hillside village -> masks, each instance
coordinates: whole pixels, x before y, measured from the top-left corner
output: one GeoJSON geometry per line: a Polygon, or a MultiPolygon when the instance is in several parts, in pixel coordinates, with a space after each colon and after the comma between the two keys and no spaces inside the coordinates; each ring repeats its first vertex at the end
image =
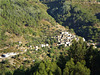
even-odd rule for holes
{"type": "Polygon", "coordinates": [[[68,74],[75,75],[100,75],[100,0],[0,0],[0,75],[70,75],[68,74]]]}
{"type": "MultiPolygon", "coordinates": [[[[77,42],[79,39],[79,38],[75,36],[75,35],[65,31],[64,31],[62,32],[61,33],[61,34],[57,36],[56,37],[58,41],[58,45],[57,43],[58,46],[64,44],[66,46],[64,47],[69,46],[72,44],[72,40],[75,39],[77,42]]],[[[84,40],[85,42],[85,39],[84,40]]]]}
{"type": "MultiPolygon", "coordinates": [[[[11,57],[19,54],[23,54],[23,53],[27,52],[27,50],[31,49],[35,49],[35,51],[39,51],[38,50],[44,47],[46,47],[50,48],[50,45],[48,44],[40,44],[36,46],[33,46],[31,45],[27,47],[23,46],[25,47],[21,46],[21,47],[19,46],[23,44],[22,41],[18,41],[18,45],[16,45],[16,49],[20,51],[18,52],[19,51],[15,52],[5,53],[3,54],[1,53],[0,59],[11,57]]],[[[72,45],[72,41],[75,39],[77,42],[79,39],[79,37],[74,34],[70,34],[72,33],[65,31],[63,31],[59,34],[61,35],[58,35],[52,38],[56,38],[58,42],[56,45],[56,46],[65,45],[63,46],[68,47],[72,45]]],[[[95,43],[88,43],[88,46],[93,45],[94,45],[94,48],[98,48],[95,46],[95,43]]],[[[83,38],[83,41],[85,41],[85,38],[83,38]]]]}
{"type": "MultiPolygon", "coordinates": [[[[17,50],[17,52],[5,53],[3,54],[1,53],[0,59],[6,58],[20,54],[24,54],[22,53],[27,52],[28,49],[35,49],[37,51],[42,48],[45,47],[51,48],[50,47],[50,45],[48,44],[40,44],[35,46],[29,45],[28,47],[22,46],[20,46],[24,44],[23,43],[22,41],[18,41],[18,45],[15,46],[18,51],[19,49],[19,53],[17,50]]],[[[79,38],[75,36],[75,35],[65,31],[61,32],[61,34],[57,36],[53,37],[56,38],[58,42],[56,46],[59,46],[63,44],[66,46],[64,47],[70,46],[72,44],[72,40],[75,39],[76,39],[78,42],[79,38]]],[[[85,40],[84,39],[84,41],[85,41],[85,40]]],[[[10,47],[10,46],[9,45],[9,47],[10,47]]]]}

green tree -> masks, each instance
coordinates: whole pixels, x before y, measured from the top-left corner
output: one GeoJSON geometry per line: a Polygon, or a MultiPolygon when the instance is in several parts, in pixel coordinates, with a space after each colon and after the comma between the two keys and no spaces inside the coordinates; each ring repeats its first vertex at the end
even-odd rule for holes
{"type": "Polygon", "coordinates": [[[77,62],[85,59],[85,55],[87,50],[86,43],[87,42],[83,42],[83,39],[81,39],[77,42],[78,41],[74,40],[72,45],[71,45],[69,50],[68,51],[69,57],[74,59],[75,63],[77,62]]]}
{"type": "Polygon", "coordinates": [[[43,63],[42,61],[39,65],[39,67],[37,67],[37,69],[34,73],[33,75],[61,75],[61,70],[57,65],[55,62],[45,61],[43,63]]]}
{"type": "Polygon", "coordinates": [[[66,61],[68,61],[68,58],[63,55],[60,55],[58,60],[57,63],[57,65],[61,68],[62,72],[65,67],[66,61]]]}
{"type": "Polygon", "coordinates": [[[100,63],[99,65],[100,61],[100,55],[98,49],[94,49],[94,47],[92,45],[88,48],[85,59],[86,61],[86,66],[90,68],[91,72],[91,75],[98,75],[100,70],[100,63]]]}
{"type": "Polygon", "coordinates": [[[83,63],[78,62],[75,64],[73,59],[71,59],[71,60],[67,62],[65,68],[63,72],[63,75],[90,75],[90,70],[82,64],[83,63]]]}

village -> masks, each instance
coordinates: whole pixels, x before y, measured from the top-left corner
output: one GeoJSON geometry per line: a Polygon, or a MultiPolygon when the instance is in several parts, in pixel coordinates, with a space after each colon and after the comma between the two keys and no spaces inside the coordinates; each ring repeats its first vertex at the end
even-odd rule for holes
{"type": "MultiPolygon", "coordinates": [[[[26,52],[30,49],[32,50],[33,48],[36,52],[37,51],[42,48],[45,47],[51,48],[50,47],[50,45],[48,44],[41,44],[34,46],[30,45],[27,47],[23,46],[25,47],[22,46],[20,47],[21,44],[23,44],[22,41],[18,41],[18,45],[16,45],[16,49],[17,49],[20,51],[18,52],[19,51],[15,52],[5,53],[0,55],[0,59],[2,59],[14,56],[20,54],[22,54],[26,52]]],[[[79,39],[79,37],[74,34],[72,34],[66,31],[64,31],[60,33],[61,34],[54,37],[52,38],[56,38],[58,42],[56,45],[56,46],[65,45],[63,46],[68,47],[72,45],[72,41],[75,39],[77,42],[79,39]]],[[[95,46],[95,43],[88,43],[88,45],[93,45],[96,47],[94,48],[98,48],[95,46]]],[[[84,37],[83,40],[84,41],[86,41],[84,37]]],[[[35,61],[35,60],[34,59],[34,61],[35,61]]]]}
{"type": "MultiPolygon", "coordinates": [[[[65,31],[66,32],[61,32],[61,34],[57,36],[56,37],[58,41],[58,45],[57,43],[58,46],[64,44],[65,46],[66,47],[71,45],[73,40],[75,39],[77,42],[79,39],[79,38],[75,36],[75,35],[65,31]]],[[[85,42],[85,39],[84,40],[85,42]]]]}

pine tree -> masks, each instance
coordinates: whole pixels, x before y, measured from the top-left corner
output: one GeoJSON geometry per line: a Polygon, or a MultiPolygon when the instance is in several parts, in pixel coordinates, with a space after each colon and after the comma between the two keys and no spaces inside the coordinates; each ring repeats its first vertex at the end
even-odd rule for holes
{"type": "Polygon", "coordinates": [[[73,43],[68,52],[69,56],[69,57],[74,59],[75,63],[77,62],[85,59],[86,49],[87,51],[86,45],[85,41],[84,43],[82,39],[80,39],[77,43],[74,39],[73,43]]]}
{"type": "Polygon", "coordinates": [[[85,64],[83,64],[79,62],[78,62],[75,64],[73,59],[72,59],[66,63],[66,66],[63,72],[63,75],[90,75],[90,70],[85,66],[83,65],[85,64]]]}

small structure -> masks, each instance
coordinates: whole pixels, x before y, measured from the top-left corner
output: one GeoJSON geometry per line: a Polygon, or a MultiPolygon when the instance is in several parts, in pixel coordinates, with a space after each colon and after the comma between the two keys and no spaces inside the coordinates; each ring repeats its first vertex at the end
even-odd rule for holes
{"type": "Polygon", "coordinates": [[[20,44],[22,44],[22,42],[20,41],[17,42],[20,44]]]}
{"type": "Polygon", "coordinates": [[[61,32],[61,34],[64,34],[66,32],[61,32]]]}
{"type": "Polygon", "coordinates": [[[42,44],[39,46],[44,47],[48,47],[50,45],[48,44],[42,44]]]}
{"type": "Polygon", "coordinates": [[[35,50],[37,51],[39,49],[38,46],[35,46],[35,50]]]}
{"type": "Polygon", "coordinates": [[[70,32],[66,32],[64,33],[68,35],[69,33],[70,32]]]}
{"type": "Polygon", "coordinates": [[[71,37],[67,37],[67,39],[71,39],[71,37]]]}
{"type": "Polygon", "coordinates": [[[85,38],[83,38],[83,41],[85,41],[85,38]]]}
{"type": "Polygon", "coordinates": [[[35,60],[33,60],[33,62],[34,64],[35,60]]]}
{"type": "Polygon", "coordinates": [[[46,44],[47,48],[49,45],[50,44],[46,44]]]}
{"type": "Polygon", "coordinates": [[[41,47],[45,47],[45,44],[41,44],[41,47]]]}
{"type": "Polygon", "coordinates": [[[71,42],[66,42],[65,47],[68,46],[72,45],[71,44],[71,42]]]}

